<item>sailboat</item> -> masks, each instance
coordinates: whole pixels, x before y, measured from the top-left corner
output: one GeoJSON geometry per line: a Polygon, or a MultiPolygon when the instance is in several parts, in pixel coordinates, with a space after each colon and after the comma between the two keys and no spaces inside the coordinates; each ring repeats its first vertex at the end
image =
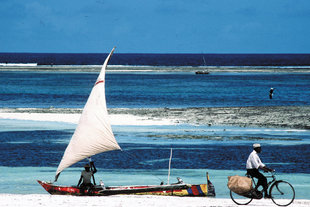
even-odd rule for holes
{"type": "MultiPolygon", "coordinates": [[[[211,72],[207,71],[203,70],[204,71],[196,71],[195,74],[208,74],[211,72]]],[[[203,58],[204,66],[206,66],[206,62],[204,56],[201,58],[203,58]]]]}
{"type": "Polygon", "coordinates": [[[122,194],[155,195],[197,196],[215,196],[215,192],[214,187],[209,178],[207,173],[207,184],[198,184],[196,185],[184,183],[180,178],[178,182],[173,184],[146,185],[140,186],[136,185],[130,186],[113,186],[95,185],[89,188],[83,188],[76,186],[62,186],[53,184],[58,181],[57,180],[63,170],[78,162],[97,154],[114,150],[121,150],[121,149],[114,136],[108,117],[105,95],[105,71],[109,61],[116,47],[114,47],[106,59],[103,65],[100,73],[94,85],[80,118],[79,122],[73,135],[65,151],[61,161],[56,171],[55,180],[54,182],[48,182],[37,180],[40,185],[49,193],[53,195],[95,196],[102,196],[122,194]]]}

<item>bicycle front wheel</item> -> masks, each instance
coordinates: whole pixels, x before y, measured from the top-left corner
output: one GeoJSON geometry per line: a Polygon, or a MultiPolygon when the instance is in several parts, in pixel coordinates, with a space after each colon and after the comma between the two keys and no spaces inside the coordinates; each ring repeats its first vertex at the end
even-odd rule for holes
{"type": "Polygon", "coordinates": [[[287,206],[289,205],[294,201],[295,197],[295,191],[292,185],[289,183],[285,181],[277,181],[271,186],[270,190],[271,198],[274,203],[279,206],[287,206]]]}
{"type": "Polygon", "coordinates": [[[234,191],[230,191],[230,196],[234,203],[238,204],[239,205],[246,205],[250,203],[253,199],[254,198],[249,198],[238,194],[233,192],[234,191]]]}

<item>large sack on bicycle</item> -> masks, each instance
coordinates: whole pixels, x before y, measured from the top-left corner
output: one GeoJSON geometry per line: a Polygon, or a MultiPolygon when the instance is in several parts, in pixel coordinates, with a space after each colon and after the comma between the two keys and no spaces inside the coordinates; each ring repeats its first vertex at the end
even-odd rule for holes
{"type": "Polygon", "coordinates": [[[252,179],[245,176],[240,176],[237,175],[233,176],[229,176],[228,179],[228,183],[227,185],[230,190],[238,194],[245,194],[250,192],[253,188],[252,183],[252,179]]]}

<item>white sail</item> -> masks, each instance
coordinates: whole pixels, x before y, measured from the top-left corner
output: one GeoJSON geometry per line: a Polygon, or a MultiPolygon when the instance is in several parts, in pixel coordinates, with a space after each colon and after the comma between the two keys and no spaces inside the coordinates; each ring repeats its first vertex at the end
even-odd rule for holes
{"type": "Polygon", "coordinates": [[[77,127],[66,149],[62,159],[60,163],[56,172],[56,180],[61,171],[79,161],[96,154],[107,151],[116,150],[121,149],[117,142],[112,131],[110,123],[108,118],[108,114],[106,105],[105,92],[105,70],[107,66],[109,60],[113,53],[115,48],[113,48],[109,55],[106,59],[102,67],[101,71],[84,108],[77,127]]]}

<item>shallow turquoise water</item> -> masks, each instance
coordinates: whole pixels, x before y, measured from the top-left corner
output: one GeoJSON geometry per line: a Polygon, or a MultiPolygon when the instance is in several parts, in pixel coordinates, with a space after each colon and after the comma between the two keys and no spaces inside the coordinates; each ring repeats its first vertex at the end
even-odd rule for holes
{"type": "MultiPolygon", "coordinates": [[[[47,192],[38,184],[36,180],[41,180],[48,181],[53,180],[56,168],[48,167],[0,167],[1,172],[5,172],[0,176],[0,193],[19,194],[47,194],[47,192]]],[[[167,180],[168,170],[132,170],[134,169],[126,170],[106,169],[98,168],[98,172],[96,176],[97,183],[102,179],[106,185],[134,185],[159,184],[163,180],[166,184],[167,180]]],[[[235,175],[244,175],[244,171],[226,170],[198,169],[171,169],[170,183],[173,183],[177,181],[176,177],[181,177],[184,182],[192,184],[201,184],[206,183],[206,178],[205,173],[209,172],[211,182],[215,185],[216,193],[216,197],[221,198],[229,198],[229,191],[227,187],[228,176],[235,175]]],[[[310,179],[309,174],[278,174],[276,178],[285,180],[289,182],[294,186],[296,193],[296,199],[310,199],[310,193],[308,190],[310,179]]],[[[64,171],[56,184],[63,185],[76,185],[79,179],[81,168],[73,168],[64,171]]]]}

